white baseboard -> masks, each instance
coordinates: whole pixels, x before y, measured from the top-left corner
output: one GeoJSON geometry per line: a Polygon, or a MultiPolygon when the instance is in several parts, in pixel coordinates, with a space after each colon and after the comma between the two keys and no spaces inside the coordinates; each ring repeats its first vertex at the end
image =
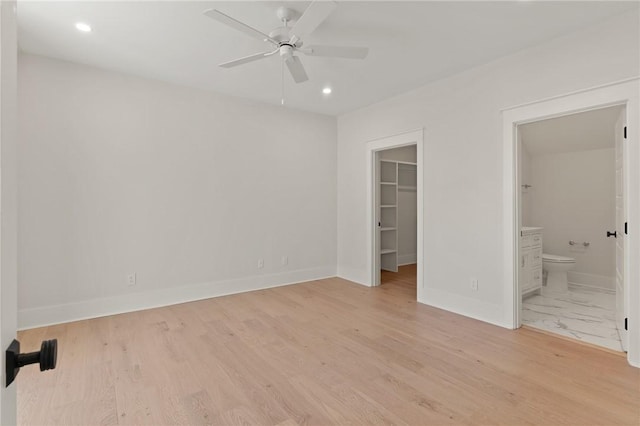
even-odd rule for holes
{"type": "Polygon", "coordinates": [[[51,306],[22,309],[18,310],[18,329],[22,330],[44,326],[100,317],[129,312],[154,308],[239,293],[270,288],[328,278],[337,276],[335,265],[315,268],[265,275],[261,275],[230,280],[167,288],[137,293],[131,293],[115,296],[51,306]]]}
{"type": "Polygon", "coordinates": [[[360,269],[349,268],[342,266],[338,266],[337,277],[359,284],[365,286],[370,287],[370,285],[366,283],[367,279],[360,269]]]}
{"type": "Polygon", "coordinates": [[[614,277],[610,277],[578,272],[574,271],[570,271],[567,273],[568,277],[568,282],[572,284],[576,284],[584,286],[602,288],[610,290],[615,290],[615,281],[614,277]]]}
{"type": "Polygon", "coordinates": [[[410,254],[398,255],[398,266],[402,266],[412,264],[416,264],[417,262],[417,254],[413,253],[415,254],[410,254]]]}
{"type": "Polygon", "coordinates": [[[504,319],[503,306],[484,302],[477,299],[470,298],[436,289],[424,288],[423,295],[418,301],[421,303],[451,312],[485,322],[498,326],[511,329],[513,327],[504,324],[504,319]]]}

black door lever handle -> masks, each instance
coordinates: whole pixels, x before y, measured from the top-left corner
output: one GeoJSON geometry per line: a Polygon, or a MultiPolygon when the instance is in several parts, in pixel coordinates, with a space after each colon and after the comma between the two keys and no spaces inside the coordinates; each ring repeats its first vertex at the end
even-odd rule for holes
{"type": "Polygon", "coordinates": [[[44,371],[56,368],[57,358],[57,339],[43,341],[41,345],[40,351],[20,354],[20,342],[14,339],[6,351],[6,388],[13,382],[21,367],[31,364],[39,363],[40,371],[44,371]]]}
{"type": "Polygon", "coordinates": [[[608,231],[607,232],[607,237],[609,237],[614,236],[612,237],[617,238],[617,231],[612,232],[608,231]]]}

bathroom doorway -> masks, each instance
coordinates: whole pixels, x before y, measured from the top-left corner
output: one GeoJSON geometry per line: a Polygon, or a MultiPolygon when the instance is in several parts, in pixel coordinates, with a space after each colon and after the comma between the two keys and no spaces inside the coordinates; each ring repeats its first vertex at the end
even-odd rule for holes
{"type": "Polygon", "coordinates": [[[628,344],[624,321],[626,317],[624,256],[625,206],[624,151],[627,113],[625,103],[525,123],[517,126],[517,216],[519,233],[516,244],[518,259],[517,280],[520,297],[520,324],[619,352],[626,351],[628,344]]]}

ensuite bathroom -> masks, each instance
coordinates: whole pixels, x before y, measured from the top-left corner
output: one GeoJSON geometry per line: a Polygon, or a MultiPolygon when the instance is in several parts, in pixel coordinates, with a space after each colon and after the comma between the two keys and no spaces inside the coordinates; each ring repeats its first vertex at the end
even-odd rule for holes
{"type": "Polygon", "coordinates": [[[623,132],[626,114],[625,107],[618,105],[525,124],[518,126],[519,143],[518,156],[519,211],[520,217],[518,285],[522,296],[521,325],[538,329],[618,352],[626,351],[624,324],[624,245],[622,235],[624,231],[623,132]]]}

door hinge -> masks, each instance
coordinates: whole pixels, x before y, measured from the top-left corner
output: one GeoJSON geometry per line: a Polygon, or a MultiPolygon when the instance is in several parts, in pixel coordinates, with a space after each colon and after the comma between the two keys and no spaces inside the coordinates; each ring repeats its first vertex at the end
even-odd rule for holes
{"type": "Polygon", "coordinates": [[[624,231],[625,235],[628,235],[628,224],[629,223],[625,222],[624,227],[624,231]]]}
{"type": "Polygon", "coordinates": [[[628,330],[628,318],[625,318],[624,323],[624,329],[627,330],[628,330]]]}
{"type": "Polygon", "coordinates": [[[627,139],[627,126],[625,126],[624,129],[624,139],[627,139]]]}

